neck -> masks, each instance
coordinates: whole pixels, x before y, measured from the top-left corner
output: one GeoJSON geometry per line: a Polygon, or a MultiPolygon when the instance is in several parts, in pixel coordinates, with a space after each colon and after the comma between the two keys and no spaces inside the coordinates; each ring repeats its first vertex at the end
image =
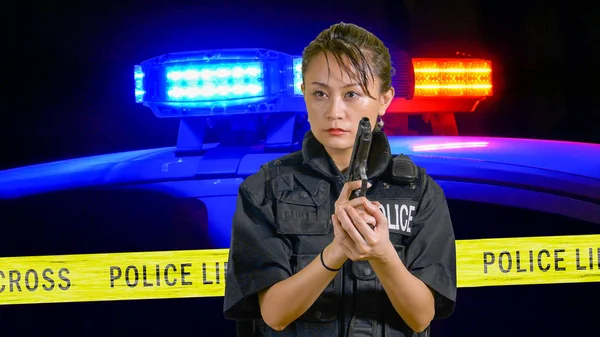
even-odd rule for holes
{"type": "Polygon", "coordinates": [[[348,167],[349,166],[352,153],[352,148],[348,149],[342,150],[329,149],[326,149],[327,152],[340,172],[344,172],[348,167]]]}

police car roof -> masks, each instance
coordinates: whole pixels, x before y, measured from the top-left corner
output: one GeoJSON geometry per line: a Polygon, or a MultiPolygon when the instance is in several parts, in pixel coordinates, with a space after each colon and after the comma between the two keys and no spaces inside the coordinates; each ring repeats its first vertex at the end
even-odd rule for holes
{"type": "Polygon", "coordinates": [[[413,156],[438,156],[496,162],[506,164],[523,166],[583,176],[600,180],[600,144],[532,139],[488,137],[444,136],[412,136],[408,137],[390,137],[390,145],[394,154],[402,153],[413,156]]]}
{"type": "MultiPolygon", "coordinates": [[[[504,185],[526,184],[531,188],[539,188],[579,195],[600,201],[600,145],[594,144],[541,140],[481,137],[417,136],[389,137],[393,154],[403,153],[409,155],[417,164],[426,168],[429,173],[438,178],[465,180],[480,180],[484,183],[504,185]]],[[[12,198],[34,194],[92,186],[193,179],[211,179],[243,177],[256,172],[261,164],[285,154],[256,152],[252,153],[248,147],[222,149],[217,145],[200,156],[178,157],[172,147],[133,151],[73,159],[0,171],[0,198],[12,198]]]]}

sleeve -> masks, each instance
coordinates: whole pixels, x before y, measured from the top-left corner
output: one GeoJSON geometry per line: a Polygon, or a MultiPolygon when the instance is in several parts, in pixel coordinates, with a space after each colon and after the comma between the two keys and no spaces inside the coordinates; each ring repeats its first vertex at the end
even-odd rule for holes
{"type": "Polygon", "coordinates": [[[420,203],[418,211],[413,220],[413,228],[417,230],[413,239],[407,247],[406,252],[407,267],[411,273],[425,283],[428,287],[434,291],[435,307],[435,320],[450,316],[453,312],[455,307],[457,283],[456,270],[456,250],[455,237],[447,203],[443,190],[429,175],[424,174],[423,196],[420,203]]]}
{"type": "Polygon", "coordinates": [[[292,251],[290,241],[278,235],[274,226],[274,217],[272,209],[272,203],[266,196],[266,184],[264,172],[262,168],[258,173],[247,178],[240,186],[238,193],[237,202],[232,224],[231,239],[226,275],[224,302],[224,318],[238,320],[257,319],[261,317],[257,293],[291,276],[292,272],[290,261],[292,251]]]}

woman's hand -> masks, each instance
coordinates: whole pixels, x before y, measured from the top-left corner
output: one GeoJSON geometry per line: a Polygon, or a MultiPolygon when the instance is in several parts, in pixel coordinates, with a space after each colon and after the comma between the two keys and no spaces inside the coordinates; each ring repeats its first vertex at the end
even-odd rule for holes
{"type": "MultiPolygon", "coordinates": [[[[366,211],[364,207],[364,203],[367,199],[364,197],[359,197],[351,200],[349,199],[352,192],[357,189],[361,188],[361,181],[354,181],[352,182],[347,182],[343,187],[338,198],[335,203],[335,209],[334,214],[341,215],[346,206],[352,207],[359,213],[366,223],[370,224],[371,226],[375,226],[375,219],[370,213],[366,211]]],[[[371,183],[367,183],[367,188],[371,187],[371,183]]]]}
{"type": "Polygon", "coordinates": [[[380,205],[377,201],[372,202],[363,197],[349,200],[350,192],[360,186],[360,182],[350,182],[345,185],[340,196],[336,202],[336,210],[332,217],[332,223],[334,227],[335,241],[341,247],[347,257],[354,261],[359,260],[370,260],[382,258],[390,251],[391,243],[389,239],[389,231],[387,218],[380,210],[380,205]]]}
{"type": "MultiPolygon", "coordinates": [[[[375,225],[375,219],[366,212],[363,205],[366,198],[360,198],[349,200],[350,195],[354,189],[355,190],[361,187],[361,181],[357,181],[351,182],[345,184],[335,204],[335,212],[342,213],[345,207],[356,207],[358,212],[364,216],[365,222],[375,225]]],[[[347,248],[341,243],[345,235],[344,233],[337,233],[340,231],[334,226],[334,231],[335,235],[332,243],[326,247],[323,253],[325,263],[331,268],[340,268],[348,258],[346,254],[347,248]]]]}

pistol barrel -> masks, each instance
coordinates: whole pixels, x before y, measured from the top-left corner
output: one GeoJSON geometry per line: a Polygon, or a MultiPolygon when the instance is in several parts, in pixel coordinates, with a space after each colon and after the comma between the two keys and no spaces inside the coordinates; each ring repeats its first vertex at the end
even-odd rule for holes
{"type": "Polygon", "coordinates": [[[351,199],[357,197],[366,195],[368,177],[367,172],[368,167],[367,164],[369,153],[372,141],[372,130],[369,118],[363,117],[360,121],[358,127],[353,148],[350,164],[348,171],[347,181],[353,181],[360,180],[362,181],[361,188],[355,191],[351,194],[351,199]]]}

